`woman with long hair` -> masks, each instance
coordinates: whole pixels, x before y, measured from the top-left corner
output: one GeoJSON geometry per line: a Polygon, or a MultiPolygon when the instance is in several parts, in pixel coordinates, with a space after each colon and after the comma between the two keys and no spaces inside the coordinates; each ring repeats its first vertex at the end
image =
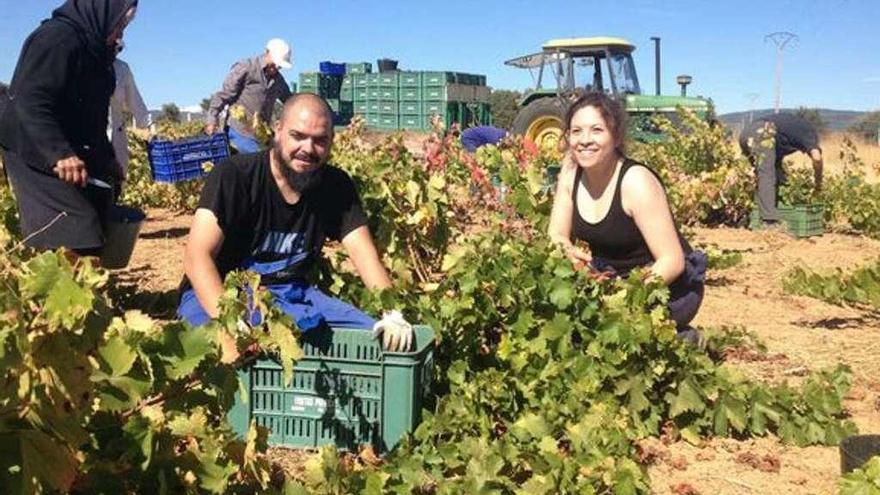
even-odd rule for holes
{"type": "Polygon", "coordinates": [[[561,245],[567,257],[576,265],[589,265],[590,269],[626,277],[635,268],[647,268],[649,275],[661,279],[670,289],[669,311],[682,337],[691,340],[697,337],[688,324],[696,315],[703,298],[706,257],[702,252],[694,251],[678,230],[673,218],[661,180],[656,173],[647,166],[629,159],[625,154],[626,114],[621,104],[604,93],[588,93],[574,102],[566,113],[564,141],[566,155],[559,177],[548,232],[552,240],[561,245]],[[585,241],[589,247],[589,253],[575,245],[575,241],[585,241]]]}

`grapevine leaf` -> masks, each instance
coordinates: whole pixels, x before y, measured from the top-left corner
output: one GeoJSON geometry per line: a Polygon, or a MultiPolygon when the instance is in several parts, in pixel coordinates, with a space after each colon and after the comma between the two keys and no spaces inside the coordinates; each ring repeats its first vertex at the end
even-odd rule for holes
{"type": "Polygon", "coordinates": [[[18,430],[13,433],[0,435],[0,466],[4,466],[0,473],[0,486],[8,487],[8,493],[40,493],[45,490],[39,488],[68,493],[76,477],[78,465],[75,453],[62,443],[39,431],[31,430],[18,430]]]}
{"type": "Polygon", "coordinates": [[[697,386],[689,379],[680,382],[677,395],[670,392],[667,396],[667,401],[670,406],[669,415],[674,418],[688,412],[702,412],[705,408],[704,400],[697,386]]]}
{"type": "Polygon", "coordinates": [[[207,328],[187,329],[182,326],[175,326],[167,329],[164,335],[164,342],[162,353],[165,371],[172,380],[180,379],[193,373],[205,357],[216,350],[207,328]]]}
{"type": "Polygon", "coordinates": [[[110,368],[112,377],[119,377],[128,374],[137,358],[137,354],[135,350],[125,342],[121,336],[115,335],[102,345],[98,350],[99,355],[110,368]]]}

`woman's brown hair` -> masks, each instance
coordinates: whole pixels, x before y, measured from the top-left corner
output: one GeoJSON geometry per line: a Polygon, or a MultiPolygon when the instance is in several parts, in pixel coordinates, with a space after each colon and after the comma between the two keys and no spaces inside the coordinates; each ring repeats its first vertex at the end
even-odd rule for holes
{"type": "Polygon", "coordinates": [[[617,151],[623,156],[625,149],[624,145],[626,135],[627,115],[623,103],[602,92],[589,92],[581,96],[570,105],[565,115],[563,140],[562,141],[566,150],[569,146],[568,137],[574,115],[581,109],[588,107],[592,107],[597,109],[606,123],[616,144],[617,151]]]}

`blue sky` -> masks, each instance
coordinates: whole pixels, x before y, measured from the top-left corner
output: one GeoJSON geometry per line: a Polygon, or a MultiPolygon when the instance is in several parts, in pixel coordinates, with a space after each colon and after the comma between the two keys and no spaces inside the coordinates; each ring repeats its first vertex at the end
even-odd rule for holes
{"type": "MultiPolygon", "coordinates": [[[[690,92],[712,97],[721,113],[748,109],[751,105],[750,94],[756,94],[755,108],[773,106],[775,49],[763,36],[773,31],[792,31],[800,38],[785,51],[782,96],[784,106],[824,107],[845,110],[872,110],[880,107],[880,0],[776,0],[704,1],[700,0],[538,1],[449,1],[416,2],[251,0],[245,1],[141,0],[138,16],[125,34],[127,48],[122,57],[130,63],[147,105],[154,109],[171,100],[182,107],[194,105],[217,89],[234,60],[259,53],[269,37],[285,37],[294,48],[294,68],[284,74],[292,82],[302,70],[316,70],[320,60],[371,61],[384,57],[399,59],[402,70],[449,70],[486,74],[491,87],[522,90],[532,84],[528,71],[503,66],[504,60],[539,50],[545,40],[560,37],[611,35],[625,37],[637,45],[635,58],[644,92],[654,92],[652,35],[662,37],[663,93],[676,94],[675,75],[685,73],[695,77],[690,92]]],[[[9,82],[24,38],[61,2],[42,0],[0,0],[0,80],[9,82]]]]}

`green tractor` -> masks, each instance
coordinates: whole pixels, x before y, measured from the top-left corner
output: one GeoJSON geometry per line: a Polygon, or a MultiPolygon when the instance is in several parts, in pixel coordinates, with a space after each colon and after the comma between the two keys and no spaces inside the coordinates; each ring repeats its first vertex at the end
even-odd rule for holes
{"type": "MultiPolygon", "coordinates": [[[[560,39],[548,41],[541,52],[506,61],[505,65],[529,69],[535,80],[535,89],[527,92],[520,103],[520,109],[513,123],[511,131],[529,138],[542,148],[556,146],[562,135],[564,114],[569,104],[581,94],[591,91],[602,91],[623,99],[629,116],[629,136],[645,141],[651,141],[662,137],[650,117],[659,113],[673,117],[678,106],[694,109],[702,118],[711,115],[711,102],[707,99],[684,96],[686,87],[682,85],[682,96],[642,95],[632,56],[635,46],[624,39],[609,37],[586,38],[560,39]],[[546,78],[556,82],[552,87],[543,87],[546,78]]],[[[688,76],[680,76],[679,83],[691,82],[688,76]]]]}

